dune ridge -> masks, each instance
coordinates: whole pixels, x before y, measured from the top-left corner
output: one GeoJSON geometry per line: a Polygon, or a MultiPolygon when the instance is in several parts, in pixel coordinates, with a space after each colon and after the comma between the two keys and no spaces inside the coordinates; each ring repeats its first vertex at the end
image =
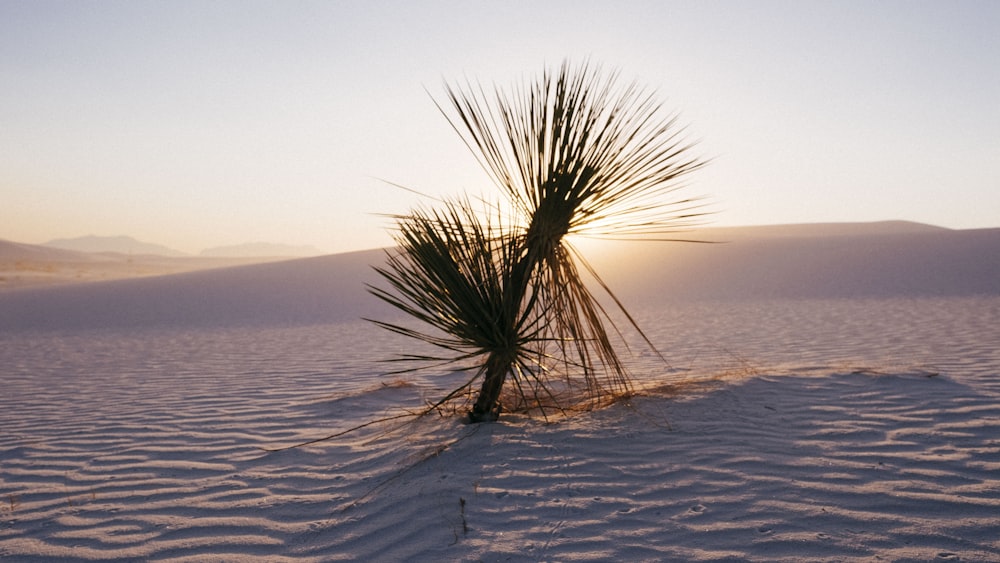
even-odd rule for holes
{"type": "MultiPolygon", "coordinates": [[[[764,227],[701,232],[707,240],[725,241],[718,244],[632,243],[595,255],[590,261],[626,304],[656,303],[664,299],[677,301],[785,298],[831,298],[1000,295],[1000,229],[956,231],[908,223],[877,224],[764,227]]],[[[393,314],[365,292],[364,284],[379,281],[370,266],[383,263],[384,250],[369,250],[335,255],[199,271],[166,276],[0,292],[0,330],[141,326],[222,326],[337,322],[369,314],[393,314]]]]}
{"type": "Polygon", "coordinates": [[[613,260],[599,257],[593,261],[611,287],[637,301],[709,299],[741,300],[758,298],[861,298],[868,297],[997,295],[1000,288],[1000,229],[950,230],[905,223],[850,226],[834,225],[705,231],[702,239],[718,244],[629,245],[614,254],[613,260]]]}

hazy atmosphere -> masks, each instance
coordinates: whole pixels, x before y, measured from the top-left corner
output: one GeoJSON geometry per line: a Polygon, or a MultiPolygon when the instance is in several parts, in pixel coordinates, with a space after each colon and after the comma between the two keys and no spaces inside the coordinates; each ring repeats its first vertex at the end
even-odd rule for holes
{"type": "Polygon", "coordinates": [[[313,246],[327,253],[387,245],[383,213],[404,212],[418,199],[382,179],[435,195],[489,190],[488,180],[431,101],[442,96],[442,81],[471,79],[506,85],[567,59],[591,59],[655,89],[701,142],[700,153],[716,160],[696,177],[692,191],[713,200],[716,225],[907,219],[952,228],[994,227],[1000,207],[1000,75],[996,63],[1000,4],[993,2],[494,2],[61,2],[4,0],[0,2],[0,173],[0,238],[29,243],[87,235],[127,235],[187,252],[254,241],[313,246]]]}

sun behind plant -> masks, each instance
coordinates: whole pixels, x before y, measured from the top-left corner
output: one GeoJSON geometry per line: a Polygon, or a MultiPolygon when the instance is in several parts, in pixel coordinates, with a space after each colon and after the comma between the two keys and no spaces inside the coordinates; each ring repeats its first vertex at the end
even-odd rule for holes
{"type": "Polygon", "coordinates": [[[684,141],[673,115],[664,115],[654,97],[634,84],[619,84],[617,73],[604,74],[595,66],[563,64],[557,72],[546,71],[534,82],[506,90],[495,88],[491,97],[478,84],[446,88],[452,111],[439,107],[499,188],[508,205],[485,203],[479,209],[467,199],[448,200],[438,209],[418,209],[397,218],[396,249],[388,251],[386,265],[376,268],[391,288],[368,287],[373,294],[427,326],[424,330],[374,320],[380,326],[438,347],[442,354],[405,357],[437,364],[458,363],[474,372],[470,380],[431,407],[436,408],[479,387],[479,393],[468,415],[472,422],[495,420],[502,410],[504,388],[512,390],[515,404],[563,410],[572,404],[592,405],[632,393],[629,375],[616,350],[618,332],[606,311],[584,283],[580,266],[597,281],[641,335],[641,330],[603,281],[565,239],[570,234],[619,239],[673,240],[671,236],[703,215],[699,201],[676,196],[684,177],[705,164],[689,154],[692,145],[684,141]],[[512,219],[498,210],[513,208],[512,219]]]}

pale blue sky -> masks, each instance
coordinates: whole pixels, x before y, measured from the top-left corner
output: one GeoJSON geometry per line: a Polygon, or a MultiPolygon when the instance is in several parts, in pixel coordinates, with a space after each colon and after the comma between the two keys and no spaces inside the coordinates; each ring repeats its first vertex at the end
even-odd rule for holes
{"type": "Polygon", "coordinates": [[[716,160],[693,180],[689,193],[712,198],[717,225],[908,219],[954,228],[1000,227],[1000,1],[894,2],[443,1],[269,2],[0,0],[0,238],[35,244],[56,237],[126,234],[186,251],[250,241],[311,244],[331,252],[388,245],[387,222],[374,214],[406,211],[416,198],[376,180],[382,178],[434,194],[489,191],[488,180],[425,93],[441,95],[443,81],[468,77],[506,85],[564,60],[589,58],[657,90],[669,108],[678,110],[704,155],[716,160]]]}

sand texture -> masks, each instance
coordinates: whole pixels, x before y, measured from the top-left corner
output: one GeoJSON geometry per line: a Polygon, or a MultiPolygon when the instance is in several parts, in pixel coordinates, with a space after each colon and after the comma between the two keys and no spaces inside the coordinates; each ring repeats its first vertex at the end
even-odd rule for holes
{"type": "MultiPolygon", "coordinates": [[[[447,416],[375,425],[345,437],[287,451],[263,451],[321,437],[369,420],[417,407],[455,385],[465,374],[434,371],[405,379],[381,376],[382,360],[407,349],[407,342],[356,319],[355,308],[378,312],[368,300],[323,310],[342,317],[325,320],[306,305],[324,294],[300,274],[313,270],[318,279],[331,262],[362,264],[368,254],[263,265],[169,277],[5,292],[0,304],[7,321],[0,328],[0,558],[6,561],[889,561],[1000,561],[1000,294],[970,294],[971,281],[949,293],[913,294],[906,285],[890,296],[891,283],[866,296],[762,296],[754,292],[652,302],[645,283],[627,296],[645,304],[635,312],[670,365],[640,351],[632,363],[644,393],[627,403],[550,422],[513,415],[493,424],[469,426],[447,416]],[[195,303],[213,290],[228,284],[233,301],[170,317],[170,304],[195,303]],[[102,295],[108,307],[113,293],[145,304],[142,310],[102,316],[89,300],[102,295]],[[12,321],[12,311],[27,315],[28,303],[39,307],[45,322],[12,321]],[[294,310],[270,323],[261,319],[282,304],[294,310]],[[270,295],[277,282],[284,271],[290,295],[270,295]],[[53,302],[68,307],[60,327],[53,302]]],[[[341,266],[329,280],[347,296],[368,273],[341,266]]],[[[907,274],[898,261],[880,284],[907,274]]]]}

